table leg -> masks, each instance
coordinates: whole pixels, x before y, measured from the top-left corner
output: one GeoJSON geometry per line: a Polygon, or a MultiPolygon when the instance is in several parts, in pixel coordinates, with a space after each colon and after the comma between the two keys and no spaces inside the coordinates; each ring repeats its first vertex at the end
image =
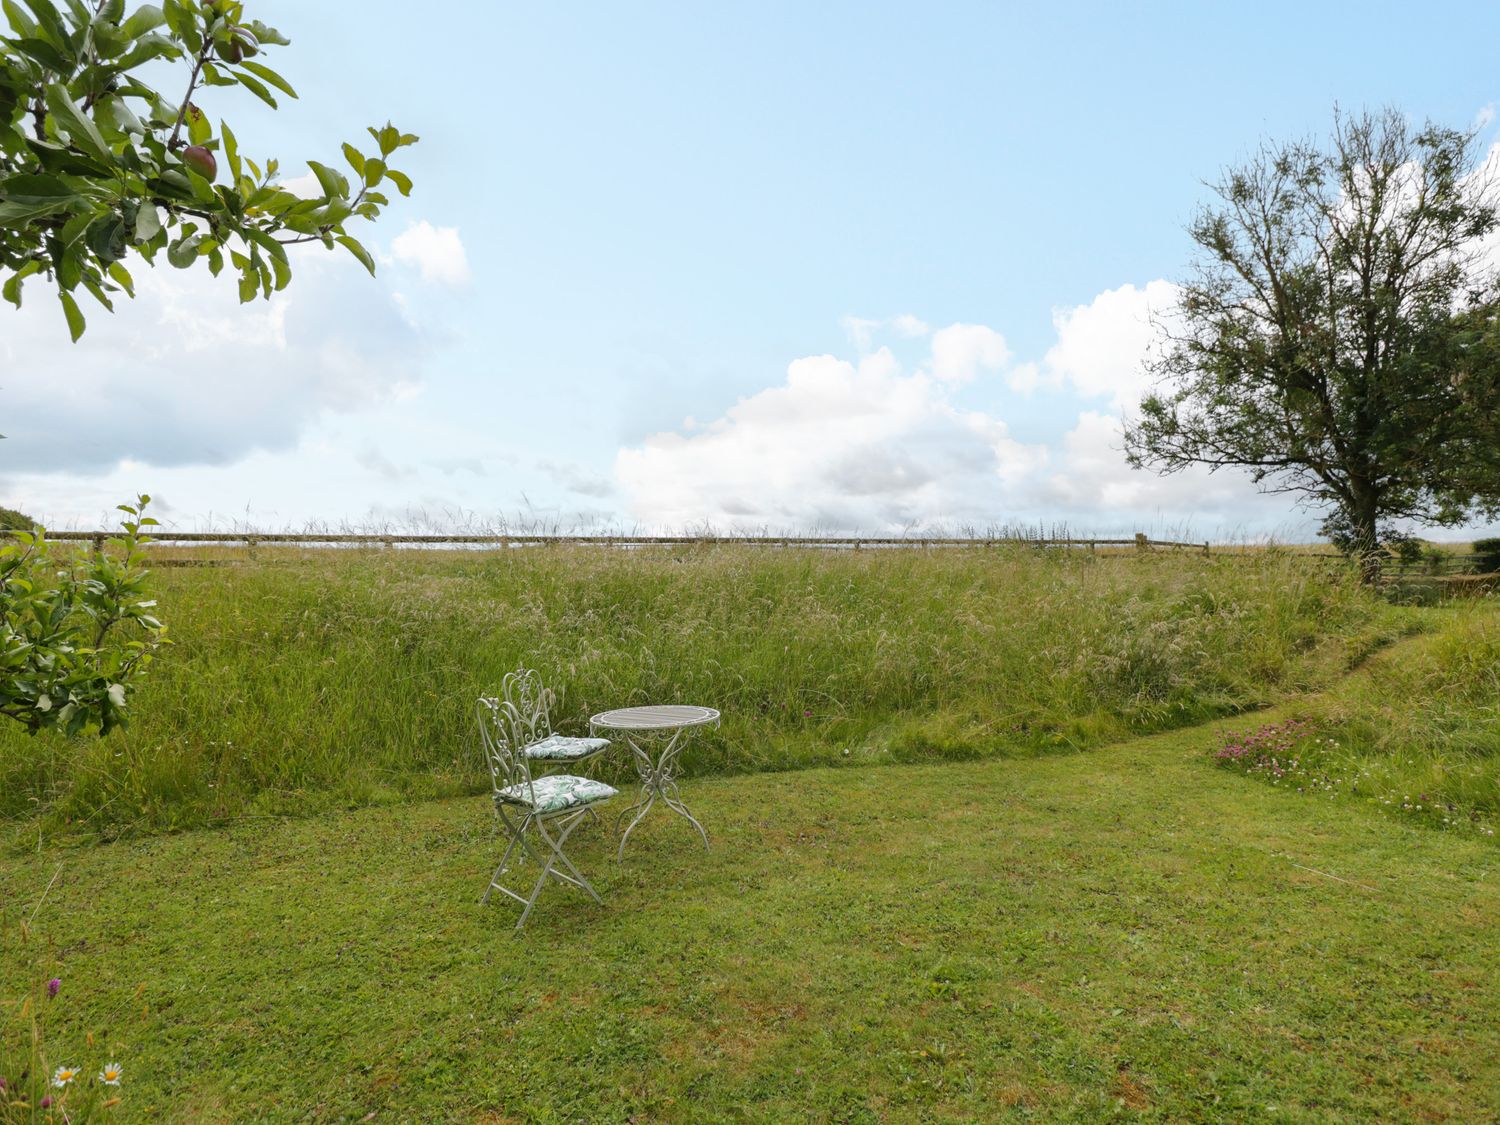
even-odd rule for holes
{"type": "Polygon", "coordinates": [[[680,797],[675,779],[677,762],[684,742],[685,729],[677,729],[655,757],[637,741],[637,736],[627,733],[625,740],[631,751],[641,784],[638,800],[621,814],[620,821],[635,813],[621,838],[618,857],[623,860],[625,842],[632,830],[649,811],[659,796],[667,807],[686,819],[697,829],[707,850],[710,846],[706,831],[691,813],[680,797]]]}

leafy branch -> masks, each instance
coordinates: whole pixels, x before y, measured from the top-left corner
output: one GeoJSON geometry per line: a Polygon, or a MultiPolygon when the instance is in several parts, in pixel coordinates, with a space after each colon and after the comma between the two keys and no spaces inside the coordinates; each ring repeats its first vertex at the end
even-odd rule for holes
{"type": "Polygon", "coordinates": [[[0,0],[11,34],[0,38],[0,296],[19,308],[26,280],[39,276],[54,284],[74,341],[86,330],[76,293],[82,289],[109,310],[117,293],[133,296],[135,283],[125,263],[136,254],[150,266],[162,252],[173,267],[188,269],[203,259],[216,277],[228,265],[237,271],[242,302],[283,290],[293,276],[285,246],[313,242],[345,249],[374,274],[374,258],[346,227],[353,218],[375,221],[389,203],[386,184],[409,196],[412,180],[389,163],[396,153],[419,139],[388,124],[368,129],[374,147],[341,146],[351,176],[323,162],[308,161],[321,194],[304,198],[282,187],[279,160],[244,157],[227,121],[215,128],[195,98],[208,89],[240,87],[276,110],[279,96],[297,98],[293,85],[260,59],[269,50],[290,43],[277,29],[247,18],[241,0],[170,0],[127,8],[126,0],[0,0]],[[171,101],[142,79],[146,67],[163,62],[182,62],[188,69],[186,93],[171,101]]]}

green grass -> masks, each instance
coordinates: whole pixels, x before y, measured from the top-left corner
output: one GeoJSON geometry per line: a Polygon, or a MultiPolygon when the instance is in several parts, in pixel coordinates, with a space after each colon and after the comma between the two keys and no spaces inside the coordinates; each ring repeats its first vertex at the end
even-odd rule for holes
{"type": "Polygon", "coordinates": [[[1441,626],[1429,635],[1371,661],[1366,675],[1355,677],[1303,709],[1302,716],[1311,725],[1296,747],[1296,766],[1278,784],[1341,790],[1374,801],[1385,809],[1452,830],[1494,835],[1500,824],[1500,605],[1493,597],[1455,603],[1428,618],[1441,626]]]}
{"type": "Polygon", "coordinates": [[[1356,584],[1348,570],[1274,551],[1212,560],[1189,554],[1107,557],[1017,548],[843,553],[720,548],[628,552],[561,548],[478,554],[322,552],[242,569],[161,570],[161,613],[177,638],[133,704],[137,719],[129,732],[95,744],[0,731],[0,816],[25,838],[77,834],[106,839],[265,815],[287,815],[477,792],[484,783],[468,724],[473,697],[523,661],[565,689],[560,725],[577,733],[592,711],[650,701],[703,702],[725,711],[724,729],[700,743],[691,766],[700,776],[838,765],[1028,756],[1089,747],[1241,711],[1324,684],[1410,622],[1356,584]]]}
{"type": "Polygon", "coordinates": [[[0,858],[0,997],[58,975],[64,991],[44,1004],[47,1063],[125,1064],[121,1120],[527,1122],[1275,1121],[1480,1122],[1500,1116],[1500,887],[1494,843],[1395,820],[1342,795],[1292,795],[1212,766],[1207,753],[1228,728],[1223,722],[1067,756],[696,779],[684,792],[715,838],[706,854],[681,822],[653,816],[633,836],[623,865],[611,858],[608,833],[586,827],[572,851],[606,898],[598,907],[565,887],[550,890],[519,937],[508,906],[476,903],[496,851],[483,798],[455,798],[0,858]]]}

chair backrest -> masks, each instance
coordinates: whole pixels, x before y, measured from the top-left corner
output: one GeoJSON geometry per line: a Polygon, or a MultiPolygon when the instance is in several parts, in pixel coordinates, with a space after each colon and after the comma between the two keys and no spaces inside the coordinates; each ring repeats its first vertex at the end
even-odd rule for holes
{"type": "Polygon", "coordinates": [[[476,705],[476,717],[482,748],[492,779],[493,791],[498,793],[501,789],[523,784],[530,790],[531,778],[528,761],[522,751],[527,743],[518,737],[518,728],[522,725],[515,707],[510,701],[492,696],[480,696],[476,705]]]}
{"type": "Polygon", "coordinates": [[[552,732],[550,722],[550,709],[555,699],[554,693],[545,687],[536,671],[521,667],[505,676],[502,681],[500,698],[511,704],[518,723],[517,734],[524,738],[523,746],[548,737],[552,732]]]}
{"type": "Polygon", "coordinates": [[[522,668],[503,677],[500,696],[481,696],[476,705],[476,716],[481,742],[495,791],[515,785],[525,785],[529,791],[533,782],[524,748],[550,734],[550,707],[554,697],[535,671],[522,668]]]}

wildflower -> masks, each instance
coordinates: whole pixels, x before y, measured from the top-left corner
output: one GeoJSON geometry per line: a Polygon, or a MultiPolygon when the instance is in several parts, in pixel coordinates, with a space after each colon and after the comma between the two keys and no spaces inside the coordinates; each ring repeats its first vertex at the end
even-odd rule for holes
{"type": "Polygon", "coordinates": [[[62,983],[60,978],[52,978],[47,983],[47,991],[49,998],[55,998],[58,994],[62,983]]]}
{"type": "Polygon", "coordinates": [[[44,1110],[50,1108],[53,1103],[53,1098],[49,1095],[43,1097],[39,1103],[39,1107],[44,1110]]]}
{"type": "Polygon", "coordinates": [[[122,1070],[120,1064],[111,1062],[98,1074],[98,1081],[106,1085],[116,1086],[120,1084],[122,1070]]]}
{"type": "Polygon", "coordinates": [[[52,1086],[62,1088],[72,1083],[78,1077],[78,1069],[60,1065],[55,1072],[52,1079],[52,1086]]]}

